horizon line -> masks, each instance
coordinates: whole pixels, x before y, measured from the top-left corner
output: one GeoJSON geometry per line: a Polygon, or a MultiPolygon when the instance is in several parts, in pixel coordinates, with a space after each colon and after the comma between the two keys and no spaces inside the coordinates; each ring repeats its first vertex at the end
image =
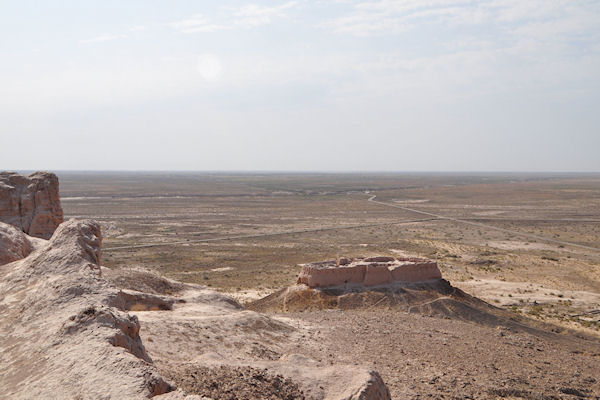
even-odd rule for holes
{"type": "Polygon", "coordinates": [[[91,169],[87,170],[83,169],[2,169],[1,172],[7,172],[30,173],[40,171],[45,171],[61,173],[169,173],[211,173],[222,174],[226,173],[245,174],[353,174],[589,174],[600,174],[600,170],[595,171],[559,170],[545,170],[541,171],[531,170],[431,170],[325,170],[250,170],[207,170],[177,169],[175,170],[163,169],[91,169]]]}

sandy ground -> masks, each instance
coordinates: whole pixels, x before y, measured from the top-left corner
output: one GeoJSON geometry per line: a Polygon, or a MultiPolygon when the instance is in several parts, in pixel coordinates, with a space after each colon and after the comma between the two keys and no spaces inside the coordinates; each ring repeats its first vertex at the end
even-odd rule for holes
{"type": "Polygon", "coordinates": [[[539,284],[523,282],[509,282],[490,279],[481,279],[462,282],[458,282],[454,285],[461,289],[492,304],[502,306],[510,306],[525,302],[530,303],[556,303],[559,301],[570,301],[574,307],[590,306],[596,309],[600,309],[600,293],[585,291],[557,290],[545,287],[539,284]]]}
{"type": "Polygon", "coordinates": [[[331,311],[288,314],[284,316],[313,326],[296,346],[325,364],[343,362],[371,365],[380,371],[394,398],[426,398],[449,399],[479,398],[544,399],[549,398],[572,399],[574,394],[589,398],[600,397],[600,384],[598,376],[600,369],[600,343],[546,333],[538,335],[460,321],[399,312],[373,311],[331,311]]]}

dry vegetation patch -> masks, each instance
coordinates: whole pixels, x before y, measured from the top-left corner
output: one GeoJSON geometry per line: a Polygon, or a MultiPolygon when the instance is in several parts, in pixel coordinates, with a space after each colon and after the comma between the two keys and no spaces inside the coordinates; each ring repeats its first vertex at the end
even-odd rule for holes
{"type": "MultiPolygon", "coordinates": [[[[160,275],[207,286],[249,299],[256,293],[269,293],[293,284],[299,271],[297,264],[346,256],[397,254],[398,250],[408,254],[436,259],[445,278],[455,283],[483,280],[537,284],[557,293],[572,291],[600,293],[600,251],[518,236],[523,233],[594,247],[600,236],[600,177],[596,175],[485,175],[317,174],[116,174],[60,175],[65,216],[93,217],[100,220],[109,232],[104,244],[104,264],[114,269],[138,266],[156,271],[160,275]],[[373,194],[379,201],[510,230],[504,232],[432,218],[415,222],[425,216],[401,209],[382,206],[365,201],[373,194]],[[177,243],[172,245],[111,250],[116,247],[160,244],[177,243]],[[247,238],[225,239],[233,236],[253,236],[247,238]]],[[[598,302],[558,306],[558,298],[553,303],[565,316],[600,309],[598,302]]],[[[514,305],[483,295],[484,299],[510,310],[514,305]]],[[[564,318],[557,323],[578,323],[564,318]]]]}

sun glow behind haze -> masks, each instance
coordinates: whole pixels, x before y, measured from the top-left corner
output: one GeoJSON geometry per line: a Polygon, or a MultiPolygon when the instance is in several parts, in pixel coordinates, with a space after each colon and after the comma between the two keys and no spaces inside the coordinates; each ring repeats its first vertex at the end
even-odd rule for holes
{"type": "Polygon", "coordinates": [[[220,61],[218,57],[212,54],[204,54],[199,56],[197,65],[198,71],[203,79],[209,82],[213,82],[218,80],[220,78],[223,71],[220,61]]]}
{"type": "Polygon", "coordinates": [[[28,152],[3,152],[0,157],[0,169],[74,169],[416,171],[460,170],[599,171],[600,81],[600,2],[580,0],[467,0],[235,1],[172,2],[68,0],[58,4],[47,2],[6,2],[0,15],[0,122],[0,141],[28,152]],[[89,158],[90,149],[107,156],[89,158]]]}

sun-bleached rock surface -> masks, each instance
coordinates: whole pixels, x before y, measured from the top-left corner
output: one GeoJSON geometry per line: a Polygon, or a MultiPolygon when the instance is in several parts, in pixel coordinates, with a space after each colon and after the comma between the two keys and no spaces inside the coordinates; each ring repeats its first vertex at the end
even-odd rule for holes
{"type": "MultiPolygon", "coordinates": [[[[229,388],[243,387],[244,383],[237,380],[235,371],[251,368],[265,369],[265,377],[281,375],[310,399],[389,400],[389,392],[378,373],[368,368],[352,365],[326,365],[294,353],[300,328],[266,315],[247,310],[231,298],[201,286],[172,281],[147,272],[115,271],[100,267],[102,238],[99,223],[89,220],[72,220],[62,223],[49,240],[31,238],[11,226],[2,224],[1,236],[22,244],[10,248],[27,247],[27,240],[34,241],[37,248],[23,258],[0,266],[0,393],[9,399],[69,398],[94,399],[132,399],[155,398],[205,399],[201,379],[191,392],[176,387],[189,368],[208,369],[225,368],[229,381],[213,382],[229,388]]],[[[14,257],[23,257],[28,249],[14,257]]]]}
{"type": "MultiPolygon", "coordinates": [[[[268,370],[270,374],[281,375],[298,385],[307,399],[354,400],[389,400],[389,392],[380,375],[370,368],[354,365],[331,365],[313,360],[298,353],[297,342],[306,332],[301,328],[277,318],[247,310],[231,298],[198,285],[183,284],[140,271],[115,271],[102,268],[105,278],[129,288],[122,291],[129,291],[141,285],[168,301],[171,306],[169,310],[146,310],[135,312],[143,328],[140,334],[149,353],[161,372],[172,378],[174,382],[185,387],[197,389],[196,395],[206,395],[211,392],[204,387],[207,381],[198,371],[198,381],[195,385],[191,372],[209,369],[239,371],[249,367],[268,370]]],[[[230,382],[233,372],[210,384],[229,390],[233,387],[244,387],[244,382],[230,382]]]]}
{"type": "Polygon", "coordinates": [[[71,220],[60,225],[50,240],[27,257],[0,267],[0,391],[4,397],[14,399],[59,398],[145,398],[170,391],[171,386],[160,377],[139,337],[140,326],[138,318],[109,305],[111,299],[118,295],[118,290],[100,277],[100,251],[102,239],[99,224],[90,220],[79,221],[71,220]]]}
{"type": "Polygon", "coordinates": [[[0,222],[0,265],[2,265],[25,258],[34,250],[45,242],[44,240],[31,237],[22,232],[22,231],[11,225],[0,222]]]}
{"type": "Polygon", "coordinates": [[[63,221],[63,212],[60,201],[58,177],[54,174],[49,172],[36,172],[27,176],[12,172],[0,172],[0,221],[14,226],[31,236],[49,239],[57,228],[63,221]]]}
{"type": "MultiPolygon", "coordinates": [[[[247,310],[231,298],[201,286],[176,282],[143,270],[112,271],[100,266],[102,238],[100,225],[92,220],[70,220],[63,223],[58,190],[58,180],[54,174],[39,172],[26,177],[13,173],[0,173],[0,220],[0,247],[0,397],[14,399],[70,398],[77,399],[140,399],[152,397],[175,399],[207,399],[203,390],[206,382],[246,393],[258,390],[237,371],[252,371],[263,367],[264,389],[276,392],[282,375],[289,393],[305,393],[309,399],[354,400],[389,400],[389,392],[377,371],[354,365],[326,365],[293,353],[300,328],[266,315],[247,310]],[[186,374],[189,369],[210,372],[197,379],[186,374]],[[191,392],[174,386],[185,383],[191,392]]],[[[255,379],[255,373],[251,372],[248,379],[255,379]]]]}
{"type": "Polygon", "coordinates": [[[404,282],[409,283],[430,281],[443,278],[435,261],[420,258],[408,257],[399,258],[380,256],[381,257],[359,258],[350,259],[346,258],[329,261],[312,263],[303,265],[297,283],[306,285],[312,288],[319,288],[341,286],[371,286],[386,285],[398,282],[404,282]]]}

